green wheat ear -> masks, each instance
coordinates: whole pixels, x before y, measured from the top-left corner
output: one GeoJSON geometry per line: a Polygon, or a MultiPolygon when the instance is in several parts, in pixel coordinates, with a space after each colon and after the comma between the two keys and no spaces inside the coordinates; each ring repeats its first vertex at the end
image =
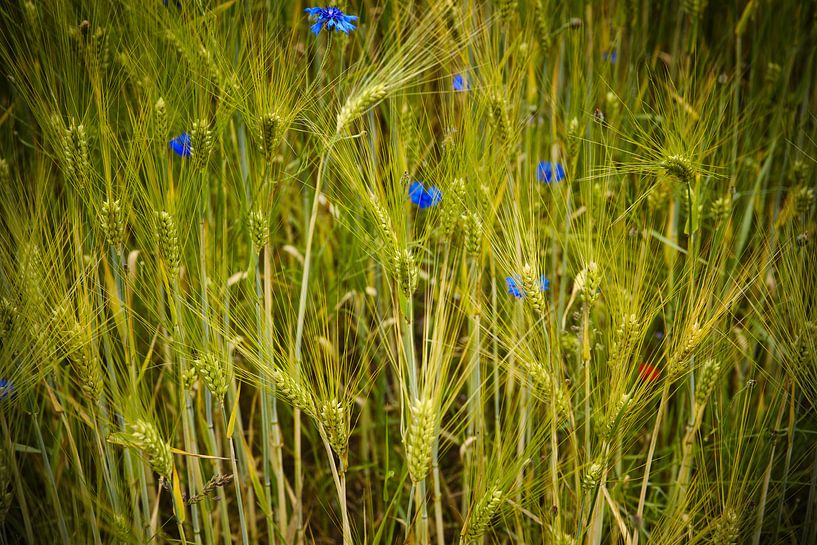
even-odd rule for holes
{"type": "Polygon", "coordinates": [[[344,405],[334,398],[324,402],[318,407],[317,414],[318,418],[322,425],[328,441],[332,448],[342,461],[347,457],[349,428],[348,419],[348,411],[344,405]]]}
{"type": "Polygon", "coordinates": [[[215,398],[221,401],[226,393],[231,380],[229,365],[217,354],[208,352],[193,361],[193,366],[198,376],[205,384],[215,398]]]}
{"type": "Polygon", "coordinates": [[[354,121],[371,108],[385,98],[387,91],[386,85],[381,83],[367,85],[359,92],[350,96],[342,107],[337,116],[336,131],[340,135],[354,121]]]}
{"type": "Polygon", "coordinates": [[[159,97],[154,106],[155,132],[157,138],[163,147],[167,146],[167,139],[169,134],[168,115],[164,97],[159,97]]]}
{"type": "Polygon", "coordinates": [[[171,279],[177,278],[179,273],[181,262],[181,250],[175,222],[172,216],[167,211],[160,211],[155,213],[156,223],[156,230],[155,235],[158,248],[159,254],[166,264],[169,275],[171,279]]]}
{"type": "Polygon", "coordinates": [[[190,133],[190,154],[193,161],[194,168],[198,170],[206,170],[213,149],[214,143],[213,133],[210,124],[207,120],[200,120],[193,123],[190,133]]]}
{"type": "Polygon", "coordinates": [[[154,471],[167,480],[172,477],[172,455],[170,446],[162,437],[155,425],[144,420],[138,419],[127,424],[124,431],[115,433],[109,436],[109,442],[141,450],[147,458],[148,463],[154,471]]]}
{"type": "Polygon", "coordinates": [[[393,261],[392,265],[397,283],[400,289],[407,297],[411,297],[416,288],[418,279],[418,268],[415,262],[415,258],[409,249],[397,250],[393,257],[393,261]]]}
{"type": "Polygon", "coordinates": [[[467,545],[480,542],[486,533],[495,517],[496,517],[506,498],[505,494],[498,486],[494,485],[479,499],[474,507],[472,512],[467,521],[467,527],[461,535],[460,544],[467,545]]]}
{"type": "Polygon", "coordinates": [[[713,358],[708,358],[702,365],[700,370],[696,387],[696,402],[699,404],[706,402],[709,396],[716,385],[721,366],[721,361],[713,358]]]}
{"type": "Polygon", "coordinates": [[[120,200],[105,200],[100,209],[98,221],[105,238],[107,244],[112,247],[118,249],[122,247],[124,243],[126,224],[126,212],[124,207],[120,206],[120,200]]]}
{"type": "Polygon", "coordinates": [[[409,406],[410,422],[405,438],[406,457],[412,482],[420,482],[427,476],[430,468],[435,422],[433,401],[429,398],[413,400],[409,406]]]}
{"type": "Polygon", "coordinates": [[[265,113],[261,118],[261,134],[260,139],[261,143],[260,150],[263,155],[265,162],[269,165],[273,164],[282,135],[282,121],[281,116],[273,112],[265,113]]]}
{"type": "Polygon", "coordinates": [[[484,234],[484,229],[483,224],[476,212],[468,212],[462,216],[462,220],[465,234],[465,246],[467,255],[478,258],[484,234]]]}
{"type": "Polygon", "coordinates": [[[5,158],[0,158],[0,187],[4,187],[8,185],[11,180],[11,170],[9,165],[5,158]]]}
{"type": "Polygon", "coordinates": [[[264,213],[260,211],[252,211],[249,216],[249,228],[256,254],[261,252],[261,251],[266,245],[269,239],[269,225],[268,220],[264,213]]]}
{"type": "Polygon", "coordinates": [[[712,528],[711,539],[712,545],[738,545],[741,534],[741,517],[733,508],[727,508],[715,521],[712,528]]]}

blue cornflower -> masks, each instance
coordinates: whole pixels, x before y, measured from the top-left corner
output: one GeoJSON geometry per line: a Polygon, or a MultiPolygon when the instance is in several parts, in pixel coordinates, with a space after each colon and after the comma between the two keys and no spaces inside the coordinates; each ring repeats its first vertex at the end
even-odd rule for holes
{"type": "Polygon", "coordinates": [[[10,382],[5,379],[0,379],[0,400],[2,400],[9,396],[13,390],[13,386],[10,382]]]}
{"type": "MultiPolygon", "coordinates": [[[[525,297],[525,293],[522,284],[521,278],[518,276],[510,277],[506,277],[506,285],[508,290],[508,294],[512,295],[517,298],[521,298],[525,297]]],[[[548,291],[550,287],[550,280],[543,274],[541,274],[539,283],[541,291],[548,291]]]]}
{"type": "Polygon", "coordinates": [[[617,58],[617,51],[616,49],[612,49],[611,51],[605,52],[602,53],[602,60],[604,61],[608,61],[612,64],[616,64],[617,58]]]}
{"type": "Polygon", "coordinates": [[[560,163],[552,163],[548,161],[539,161],[537,169],[537,180],[544,183],[559,182],[565,178],[565,171],[563,165],[560,163]]]}
{"type": "Polygon", "coordinates": [[[171,140],[169,143],[170,148],[177,154],[182,157],[189,157],[191,154],[191,138],[190,134],[186,133],[182,133],[177,137],[171,140]]]}
{"type": "Polygon", "coordinates": [[[435,186],[430,186],[427,190],[421,181],[415,181],[410,184],[408,192],[411,202],[422,209],[428,208],[437,205],[442,199],[442,192],[435,186]]]}
{"type": "Polygon", "coordinates": [[[332,7],[322,8],[318,7],[306,8],[305,12],[309,13],[310,17],[314,18],[315,22],[311,27],[311,31],[317,36],[322,29],[341,31],[347,34],[356,28],[351,22],[359,18],[356,16],[345,15],[340,8],[332,7]]]}
{"type": "Polygon", "coordinates": [[[462,74],[456,74],[453,79],[453,89],[456,91],[470,91],[470,83],[466,81],[462,74]]]}

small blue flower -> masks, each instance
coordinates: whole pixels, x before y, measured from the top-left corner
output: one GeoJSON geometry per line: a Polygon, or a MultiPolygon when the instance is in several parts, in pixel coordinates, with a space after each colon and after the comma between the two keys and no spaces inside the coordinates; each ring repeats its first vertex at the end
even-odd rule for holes
{"type": "Polygon", "coordinates": [[[510,276],[506,278],[506,285],[508,290],[508,294],[512,295],[517,298],[521,298],[524,297],[524,293],[521,288],[521,280],[510,276]]]}
{"type": "MultiPolygon", "coordinates": [[[[522,284],[521,278],[518,276],[510,277],[506,277],[506,284],[508,291],[507,293],[521,299],[525,297],[525,293],[522,284]]],[[[541,274],[539,282],[541,292],[548,291],[550,287],[550,280],[543,274],[541,274]]]]}
{"type": "Polygon", "coordinates": [[[605,52],[602,53],[602,60],[605,61],[609,61],[611,65],[612,64],[616,64],[617,58],[617,51],[616,49],[612,49],[611,51],[605,52]]]}
{"type": "Polygon", "coordinates": [[[177,137],[171,140],[169,143],[170,148],[177,154],[182,157],[189,157],[191,154],[191,136],[187,133],[182,133],[177,137]]]}
{"type": "Polygon", "coordinates": [[[14,388],[12,383],[11,383],[5,379],[0,379],[0,400],[2,400],[9,396],[12,392],[14,388]]]}
{"type": "Polygon", "coordinates": [[[437,205],[442,199],[442,192],[435,186],[430,186],[427,190],[421,181],[415,181],[410,184],[408,192],[411,202],[422,209],[428,208],[437,205]]]}
{"type": "Polygon", "coordinates": [[[304,9],[316,22],[311,26],[311,31],[317,36],[322,29],[341,31],[348,35],[348,33],[356,28],[351,22],[359,18],[356,16],[345,15],[339,8],[333,7],[322,8],[318,7],[314,7],[304,9]]]}
{"type": "MultiPolygon", "coordinates": [[[[174,0],[174,4],[177,9],[181,9],[182,7],[181,0],[174,0]]],[[[169,1],[167,0],[163,0],[163,3],[166,8],[169,4],[169,1]]]]}
{"type": "Polygon", "coordinates": [[[544,183],[559,182],[565,178],[565,171],[563,165],[560,163],[552,163],[548,161],[539,161],[537,169],[537,180],[544,183]]]}
{"type": "Polygon", "coordinates": [[[456,91],[470,91],[470,83],[466,81],[462,74],[456,74],[453,79],[453,89],[456,91]]]}

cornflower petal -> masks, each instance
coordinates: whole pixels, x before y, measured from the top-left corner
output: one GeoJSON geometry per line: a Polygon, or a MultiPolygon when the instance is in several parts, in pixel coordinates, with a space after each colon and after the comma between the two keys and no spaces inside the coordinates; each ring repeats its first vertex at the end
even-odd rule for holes
{"type": "Polygon", "coordinates": [[[539,161],[537,168],[537,180],[544,183],[549,183],[562,181],[565,177],[565,171],[563,165],[560,163],[553,163],[549,161],[539,161]]]}
{"type": "Polygon", "coordinates": [[[171,140],[170,139],[169,145],[172,150],[181,157],[189,157],[191,154],[191,136],[187,133],[183,133],[171,140]]]}
{"type": "Polygon", "coordinates": [[[411,202],[422,209],[428,208],[437,205],[442,199],[442,192],[436,186],[432,186],[426,189],[422,182],[415,181],[410,184],[408,192],[411,202]]]}

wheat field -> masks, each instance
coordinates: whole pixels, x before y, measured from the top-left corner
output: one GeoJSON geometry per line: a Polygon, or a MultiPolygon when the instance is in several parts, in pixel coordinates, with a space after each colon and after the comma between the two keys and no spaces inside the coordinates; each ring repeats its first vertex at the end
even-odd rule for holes
{"type": "Polygon", "coordinates": [[[792,0],[403,0],[348,0],[327,7],[290,0],[8,0],[0,12],[0,544],[355,544],[750,545],[817,544],[817,3],[792,0]]]}

